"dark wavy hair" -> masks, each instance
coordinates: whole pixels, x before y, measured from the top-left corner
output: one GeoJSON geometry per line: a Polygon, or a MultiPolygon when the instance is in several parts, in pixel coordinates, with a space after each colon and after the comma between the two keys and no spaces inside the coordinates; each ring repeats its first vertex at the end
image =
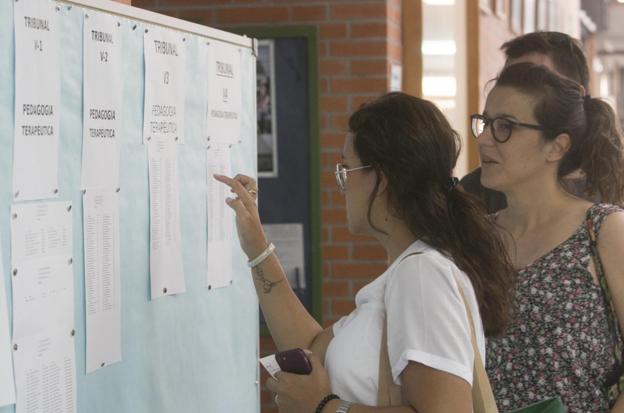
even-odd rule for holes
{"type": "Polygon", "coordinates": [[[505,53],[507,59],[515,59],[531,53],[538,53],[550,56],[557,71],[561,74],[583,85],[583,87],[589,92],[589,71],[587,61],[580,44],[577,40],[564,33],[552,31],[539,31],[522,35],[506,42],[501,46],[501,50],[505,53]]]}
{"type": "Polygon", "coordinates": [[[570,136],[571,146],[560,163],[558,171],[559,180],[577,169],[581,169],[586,174],[586,182],[584,190],[588,195],[600,195],[603,201],[613,203],[622,203],[624,192],[624,168],[622,134],[617,118],[611,106],[602,100],[583,95],[579,84],[570,79],[556,74],[545,67],[528,63],[522,63],[509,66],[503,70],[496,81],[496,86],[504,86],[511,87],[538,100],[534,110],[534,117],[546,130],[543,135],[545,139],[552,140],[561,133],[566,133],[570,136]]]}
{"type": "Polygon", "coordinates": [[[443,115],[431,102],[402,93],[397,92],[387,94],[357,110],[349,119],[349,128],[354,137],[354,147],[363,164],[372,166],[376,174],[376,184],[369,200],[368,219],[370,226],[379,231],[371,221],[372,202],[379,193],[382,176],[387,180],[385,192],[394,214],[404,220],[414,235],[451,258],[459,268],[467,274],[473,285],[479,305],[485,331],[488,335],[501,333],[510,319],[510,308],[514,271],[494,223],[486,217],[486,213],[478,199],[451,184],[451,173],[455,166],[460,149],[460,140],[443,115]]]}

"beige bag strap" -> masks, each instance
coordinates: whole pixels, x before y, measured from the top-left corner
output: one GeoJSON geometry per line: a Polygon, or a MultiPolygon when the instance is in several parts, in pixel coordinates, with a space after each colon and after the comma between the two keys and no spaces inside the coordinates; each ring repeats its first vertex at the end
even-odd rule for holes
{"type": "MultiPolygon", "coordinates": [[[[469,320],[471,332],[471,343],[474,355],[473,380],[472,392],[473,406],[473,413],[498,413],[493,393],[481,357],[478,347],[473,317],[464,293],[462,288],[456,283],[458,290],[460,294],[469,320]]],[[[401,386],[396,385],[393,380],[392,375],[387,344],[387,320],[384,316],[383,330],[381,339],[377,405],[381,407],[398,406],[405,405],[403,399],[401,386]]],[[[404,259],[411,255],[416,255],[421,253],[419,252],[407,255],[404,259]]]]}
{"type": "MultiPolygon", "coordinates": [[[[401,386],[395,384],[392,375],[390,364],[387,342],[387,319],[384,313],[383,329],[380,349],[377,404],[378,407],[402,406],[405,405],[403,399],[401,386]]],[[[401,261],[410,256],[422,254],[419,252],[414,252],[403,257],[401,261]]]]}
{"type": "Polygon", "coordinates": [[[472,315],[462,288],[457,285],[459,291],[467,313],[470,324],[471,332],[471,340],[474,356],[473,381],[472,391],[473,405],[473,413],[498,413],[493,393],[480,354],[477,343],[474,323],[472,315]]]}
{"type": "Polygon", "coordinates": [[[377,406],[382,407],[399,406],[404,405],[402,395],[402,391],[401,386],[395,384],[393,380],[392,375],[387,344],[387,323],[384,319],[380,354],[379,373],[377,406]]]}

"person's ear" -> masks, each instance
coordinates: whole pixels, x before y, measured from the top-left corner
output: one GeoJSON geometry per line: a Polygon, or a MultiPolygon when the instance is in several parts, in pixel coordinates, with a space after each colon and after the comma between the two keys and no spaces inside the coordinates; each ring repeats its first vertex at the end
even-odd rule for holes
{"type": "Polygon", "coordinates": [[[571,139],[568,133],[560,133],[549,143],[549,147],[548,151],[546,155],[546,160],[550,162],[560,162],[569,150],[571,146],[571,139]]]}
{"type": "Polygon", "coordinates": [[[384,173],[380,171],[378,174],[379,183],[378,192],[378,196],[385,195],[387,189],[388,183],[387,178],[386,178],[384,173]]]}

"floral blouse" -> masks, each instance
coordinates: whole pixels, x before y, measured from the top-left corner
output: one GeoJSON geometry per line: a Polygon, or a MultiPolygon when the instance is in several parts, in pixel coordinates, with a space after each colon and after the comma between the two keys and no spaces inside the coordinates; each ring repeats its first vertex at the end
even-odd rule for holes
{"type": "MultiPolygon", "coordinates": [[[[503,412],[522,407],[550,397],[560,396],[570,413],[607,413],[614,400],[610,400],[605,386],[610,376],[619,368],[615,355],[615,342],[622,339],[609,322],[606,303],[600,286],[595,283],[588,269],[592,259],[588,231],[584,222],[572,236],[549,252],[518,272],[515,293],[514,319],[504,335],[489,339],[487,346],[486,367],[499,409],[503,412]]],[[[595,204],[590,209],[589,213],[597,237],[603,220],[611,213],[623,211],[620,207],[607,204],[595,204]]]]}

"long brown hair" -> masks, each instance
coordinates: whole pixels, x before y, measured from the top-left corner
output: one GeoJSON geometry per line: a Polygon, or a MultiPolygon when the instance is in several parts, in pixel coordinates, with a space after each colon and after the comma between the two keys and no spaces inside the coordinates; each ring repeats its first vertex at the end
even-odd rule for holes
{"type": "Polygon", "coordinates": [[[624,195],[624,167],[622,133],[613,109],[604,101],[583,94],[579,84],[568,78],[560,76],[544,67],[530,63],[519,63],[503,69],[496,82],[496,86],[507,86],[538,99],[534,112],[535,119],[545,128],[544,139],[552,140],[561,133],[569,134],[571,146],[560,163],[558,171],[559,180],[580,168],[587,175],[585,191],[590,195],[599,194],[604,202],[621,203],[624,195]]]}
{"type": "Polygon", "coordinates": [[[372,203],[378,192],[382,174],[387,180],[386,193],[394,212],[405,221],[413,234],[433,247],[450,256],[458,267],[467,274],[475,290],[486,334],[500,333],[510,320],[510,306],[514,272],[495,225],[487,218],[486,213],[478,199],[453,185],[451,179],[451,172],[455,166],[460,149],[458,136],[441,112],[431,102],[401,93],[396,92],[387,94],[362,107],[350,117],[349,127],[354,136],[354,147],[363,164],[371,165],[376,172],[377,182],[369,202],[369,223],[375,228],[370,218],[372,203]]]}

